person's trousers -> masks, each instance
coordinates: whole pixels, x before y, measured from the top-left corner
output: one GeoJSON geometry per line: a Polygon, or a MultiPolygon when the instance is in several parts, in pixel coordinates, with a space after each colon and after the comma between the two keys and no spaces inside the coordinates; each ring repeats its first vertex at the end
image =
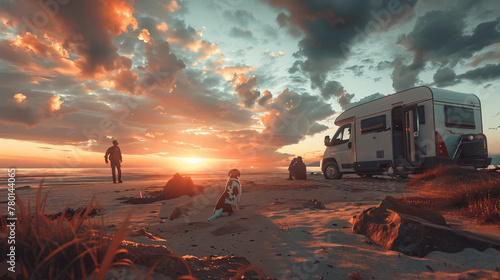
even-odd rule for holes
{"type": "Polygon", "coordinates": [[[112,176],[114,184],[116,182],[115,169],[116,168],[118,172],[118,182],[120,182],[122,181],[121,174],[121,165],[119,161],[111,161],[112,176]]]}

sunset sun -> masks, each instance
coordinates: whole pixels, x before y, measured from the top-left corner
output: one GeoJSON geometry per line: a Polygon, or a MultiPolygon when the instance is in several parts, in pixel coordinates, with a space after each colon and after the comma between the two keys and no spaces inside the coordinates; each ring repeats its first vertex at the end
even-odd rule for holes
{"type": "Polygon", "coordinates": [[[188,164],[195,165],[200,164],[206,161],[206,159],[200,158],[177,158],[182,162],[188,164]]]}

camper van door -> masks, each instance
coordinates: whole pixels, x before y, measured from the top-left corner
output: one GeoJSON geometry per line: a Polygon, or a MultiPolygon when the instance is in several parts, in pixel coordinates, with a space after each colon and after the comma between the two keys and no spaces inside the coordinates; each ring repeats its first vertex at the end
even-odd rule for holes
{"type": "Polygon", "coordinates": [[[404,153],[406,162],[403,166],[411,168],[411,167],[419,167],[419,129],[418,114],[417,105],[412,105],[408,106],[404,106],[402,114],[404,131],[404,153]]]}

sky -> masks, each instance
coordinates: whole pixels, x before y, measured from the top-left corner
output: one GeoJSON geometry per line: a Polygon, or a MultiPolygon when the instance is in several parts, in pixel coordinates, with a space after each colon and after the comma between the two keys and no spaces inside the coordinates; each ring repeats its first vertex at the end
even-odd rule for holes
{"type": "Polygon", "coordinates": [[[301,155],[306,163],[319,161],[324,150],[323,137],[335,133],[334,119],[343,111],[351,106],[416,86],[425,85],[476,94],[482,101],[483,128],[488,140],[490,154],[500,154],[500,81],[500,9],[495,1],[376,0],[372,1],[268,0],[166,0],[162,1],[98,0],[79,1],[75,0],[7,0],[0,3],[0,163],[5,167],[104,167],[104,153],[114,139],[118,140],[124,156],[123,167],[151,166],[166,167],[175,170],[228,169],[233,168],[263,170],[288,165],[291,158],[301,155]]]}

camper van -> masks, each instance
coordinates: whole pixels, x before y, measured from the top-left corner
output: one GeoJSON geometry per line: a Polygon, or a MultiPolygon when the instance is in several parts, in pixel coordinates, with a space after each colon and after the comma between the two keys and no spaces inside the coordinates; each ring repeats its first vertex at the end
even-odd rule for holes
{"type": "Polygon", "coordinates": [[[340,179],[344,173],[355,173],[361,176],[370,176],[376,174],[385,174],[393,177],[398,176],[406,177],[410,174],[419,172],[442,163],[453,163],[474,168],[486,168],[492,160],[488,156],[486,137],[483,132],[480,100],[475,95],[421,86],[396,93],[353,107],[345,111],[336,118],[335,125],[339,127],[333,137],[325,136],[326,149],[320,166],[326,179],[340,179]]]}

